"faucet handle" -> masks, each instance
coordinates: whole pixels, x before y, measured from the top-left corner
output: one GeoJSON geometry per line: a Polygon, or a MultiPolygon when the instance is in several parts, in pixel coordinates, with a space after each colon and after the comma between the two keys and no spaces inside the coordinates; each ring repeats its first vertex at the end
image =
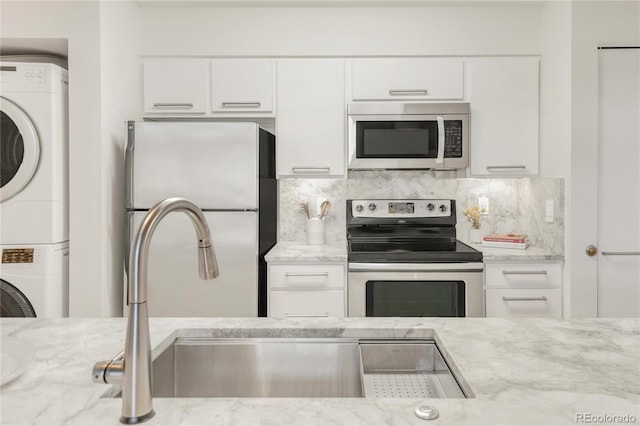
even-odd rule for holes
{"type": "Polygon", "coordinates": [[[94,365],[92,373],[92,381],[96,383],[121,384],[124,380],[124,351],[122,351],[109,361],[99,361],[94,365]]]}

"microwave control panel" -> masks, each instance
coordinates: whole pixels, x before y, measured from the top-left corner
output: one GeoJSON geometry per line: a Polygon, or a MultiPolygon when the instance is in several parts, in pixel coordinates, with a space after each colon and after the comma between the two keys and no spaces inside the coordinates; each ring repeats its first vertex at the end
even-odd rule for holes
{"type": "Polygon", "coordinates": [[[352,200],[352,216],[355,218],[359,217],[366,218],[418,218],[441,217],[447,217],[452,215],[451,200],[352,200]]]}
{"type": "Polygon", "coordinates": [[[463,132],[461,120],[445,120],[444,124],[445,136],[444,154],[445,158],[461,158],[463,154],[462,151],[462,134],[463,132]]]}

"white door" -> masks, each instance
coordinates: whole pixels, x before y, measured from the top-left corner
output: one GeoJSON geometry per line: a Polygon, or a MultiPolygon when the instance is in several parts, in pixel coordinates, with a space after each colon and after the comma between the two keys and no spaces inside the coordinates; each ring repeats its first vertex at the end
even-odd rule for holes
{"type": "MultiPolygon", "coordinates": [[[[209,225],[220,274],[215,280],[201,280],[199,276],[197,250],[197,237],[190,219],[186,214],[175,212],[165,217],[159,225],[152,237],[148,258],[148,305],[149,315],[155,317],[256,317],[258,313],[258,265],[257,261],[258,245],[258,212],[204,212],[209,225]]],[[[146,212],[132,212],[131,235],[135,236],[146,212]]]]}
{"type": "Polygon", "coordinates": [[[28,115],[17,105],[6,98],[0,97],[0,135],[1,141],[0,170],[1,174],[0,193],[0,202],[7,200],[17,194],[25,188],[35,173],[38,165],[40,149],[39,141],[36,129],[28,115]]]}
{"type": "Polygon", "coordinates": [[[640,317],[640,49],[631,49],[601,49],[599,53],[599,126],[598,169],[599,180],[598,197],[598,270],[597,301],[598,317],[640,317]]]}

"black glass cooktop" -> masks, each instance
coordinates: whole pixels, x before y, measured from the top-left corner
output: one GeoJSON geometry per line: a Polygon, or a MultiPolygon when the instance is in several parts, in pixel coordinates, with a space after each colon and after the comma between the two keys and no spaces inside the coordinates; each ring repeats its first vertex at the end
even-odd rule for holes
{"type": "Polygon", "coordinates": [[[482,261],[482,253],[463,243],[453,238],[431,238],[420,240],[405,240],[373,241],[369,240],[349,241],[348,246],[348,261],[396,263],[402,262],[413,263],[419,262],[426,263],[434,263],[469,262],[482,261]]]}

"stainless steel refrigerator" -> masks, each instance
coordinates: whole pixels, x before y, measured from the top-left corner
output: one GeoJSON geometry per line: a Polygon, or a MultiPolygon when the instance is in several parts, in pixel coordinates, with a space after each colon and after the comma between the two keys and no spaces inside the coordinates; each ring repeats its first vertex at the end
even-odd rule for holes
{"type": "Polygon", "coordinates": [[[148,307],[150,316],[177,317],[245,317],[266,316],[266,266],[264,255],[276,242],[277,202],[277,186],[275,178],[275,137],[252,122],[137,122],[127,122],[126,172],[127,190],[126,196],[128,242],[132,241],[148,209],[165,198],[177,196],[189,199],[203,210],[209,225],[220,270],[219,277],[211,281],[199,280],[197,264],[197,238],[189,218],[183,213],[172,213],[165,217],[152,236],[148,262],[148,307]]]}

